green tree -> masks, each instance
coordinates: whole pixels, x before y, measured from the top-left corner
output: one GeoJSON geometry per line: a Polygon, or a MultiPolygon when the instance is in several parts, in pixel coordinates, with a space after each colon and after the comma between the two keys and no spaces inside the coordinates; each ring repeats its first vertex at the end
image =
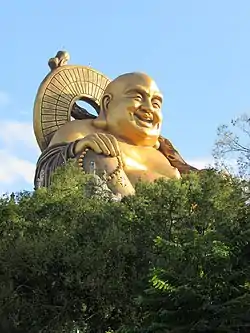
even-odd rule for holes
{"type": "Polygon", "coordinates": [[[123,332],[250,332],[250,248],[249,244],[250,228],[250,209],[243,195],[244,189],[240,180],[211,171],[189,175],[178,181],[168,181],[160,180],[152,184],[140,183],[135,196],[127,197],[118,203],[107,197],[103,198],[99,195],[90,195],[93,182],[92,176],[84,176],[71,165],[56,174],[52,188],[39,190],[33,193],[20,193],[11,198],[3,197],[0,201],[0,332],[52,333],[80,331],[88,333],[123,332]]]}
{"type": "Polygon", "coordinates": [[[157,202],[159,211],[161,207],[166,207],[166,214],[164,218],[169,229],[164,233],[160,232],[154,241],[154,262],[150,271],[150,286],[137,298],[143,310],[143,317],[142,322],[137,329],[131,328],[126,332],[207,332],[250,332],[250,271],[249,267],[250,253],[249,239],[250,233],[250,212],[245,200],[241,181],[227,177],[222,177],[213,173],[206,172],[198,180],[195,176],[184,180],[178,184],[166,184],[164,196],[160,196],[157,202]]]}

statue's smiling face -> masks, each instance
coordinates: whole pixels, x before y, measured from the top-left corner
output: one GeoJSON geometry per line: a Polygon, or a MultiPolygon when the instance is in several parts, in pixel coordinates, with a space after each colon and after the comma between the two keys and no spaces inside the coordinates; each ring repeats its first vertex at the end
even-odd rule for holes
{"type": "Polygon", "coordinates": [[[125,140],[130,143],[138,145],[147,145],[152,146],[156,143],[160,133],[162,121],[162,114],[161,110],[162,104],[162,96],[154,81],[145,74],[135,73],[130,74],[125,74],[114,81],[110,87],[110,92],[111,98],[107,105],[106,116],[108,129],[110,133],[125,140]]]}

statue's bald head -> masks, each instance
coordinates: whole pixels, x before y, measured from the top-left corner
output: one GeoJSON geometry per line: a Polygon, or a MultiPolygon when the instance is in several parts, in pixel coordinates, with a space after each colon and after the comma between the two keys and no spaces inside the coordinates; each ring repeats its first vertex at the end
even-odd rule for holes
{"type": "Polygon", "coordinates": [[[109,94],[113,96],[117,93],[124,89],[127,86],[131,86],[141,84],[145,85],[150,85],[154,84],[157,91],[158,90],[159,90],[154,81],[151,77],[144,73],[138,72],[129,72],[131,73],[126,73],[119,76],[110,82],[106,88],[104,94],[109,94]]]}

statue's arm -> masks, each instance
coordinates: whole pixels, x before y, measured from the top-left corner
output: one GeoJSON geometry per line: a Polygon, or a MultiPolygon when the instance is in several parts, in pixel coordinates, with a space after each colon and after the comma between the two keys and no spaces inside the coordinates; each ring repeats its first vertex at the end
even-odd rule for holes
{"type": "Polygon", "coordinates": [[[110,157],[102,154],[98,154],[89,149],[83,159],[80,153],[76,153],[76,147],[80,140],[76,140],[75,142],[60,144],[56,144],[46,149],[41,155],[37,163],[34,184],[36,189],[42,187],[48,187],[51,182],[51,175],[57,168],[66,164],[69,159],[74,159],[82,162],[82,168],[85,173],[93,173],[93,164],[94,162],[96,174],[102,177],[105,175],[107,178],[107,184],[114,194],[120,193],[122,196],[134,194],[135,190],[123,169],[122,165],[119,162],[119,157],[110,157]]]}

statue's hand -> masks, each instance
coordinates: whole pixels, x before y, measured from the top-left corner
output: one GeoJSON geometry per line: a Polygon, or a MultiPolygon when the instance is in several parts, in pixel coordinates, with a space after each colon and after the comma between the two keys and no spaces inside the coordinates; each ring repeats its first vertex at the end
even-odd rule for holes
{"type": "Polygon", "coordinates": [[[88,135],[84,138],[77,142],[75,148],[75,153],[76,155],[82,152],[87,148],[92,149],[95,153],[99,154],[103,154],[107,156],[114,157],[121,155],[120,148],[118,142],[115,137],[109,134],[97,133],[93,134],[88,135]]]}

